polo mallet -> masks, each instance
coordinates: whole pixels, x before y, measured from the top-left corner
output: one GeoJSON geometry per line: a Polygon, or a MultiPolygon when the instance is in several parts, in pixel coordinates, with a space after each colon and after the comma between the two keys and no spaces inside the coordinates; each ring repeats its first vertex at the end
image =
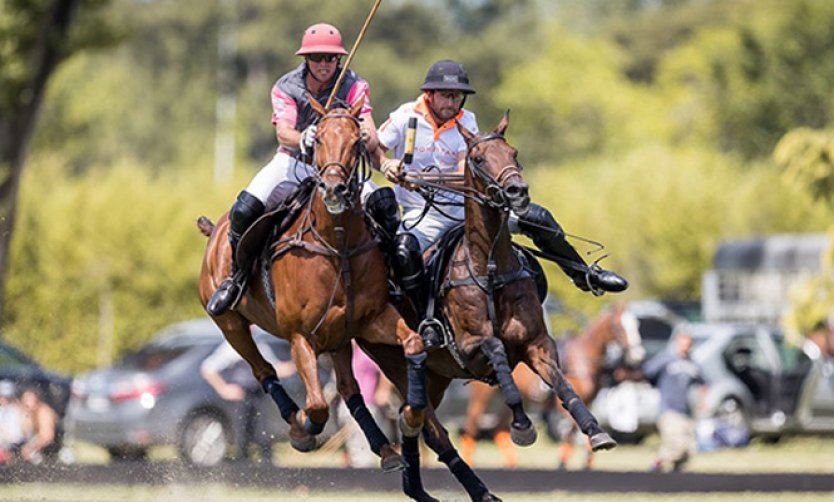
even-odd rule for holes
{"type": "Polygon", "coordinates": [[[349,67],[356,52],[364,37],[366,31],[381,3],[381,0],[376,0],[353,46],[343,67],[341,72],[325,105],[325,109],[329,110],[331,104],[349,67]]]}

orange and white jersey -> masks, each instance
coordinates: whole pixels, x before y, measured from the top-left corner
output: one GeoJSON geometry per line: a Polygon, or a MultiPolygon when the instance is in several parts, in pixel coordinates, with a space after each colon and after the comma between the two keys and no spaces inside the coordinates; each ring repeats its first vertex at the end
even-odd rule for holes
{"type": "MultiPolygon", "coordinates": [[[[472,112],[462,109],[456,117],[438,127],[430,113],[423,94],[414,101],[406,103],[397,108],[379,128],[378,137],[383,148],[393,152],[393,158],[402,158],[404,154],[408,122],[411,117],[417,117],[417,126],[412,164],[405,166],[406,171],[420,171],[431,167],[442,173],[453,173],[457,172],[460,159],[466,154],[466,143],[457,128],[458,123],[473,133],[478,133],[476,117],[472,112]]],[[[426,202],[419,194],[397,186],[395,192],[398,200],[405,211],[422,208],[426,202]]],[[[455,194],[443,193],[438,198],[438,202],[449,201],[462,202],[462,196],[455,194]]]]}

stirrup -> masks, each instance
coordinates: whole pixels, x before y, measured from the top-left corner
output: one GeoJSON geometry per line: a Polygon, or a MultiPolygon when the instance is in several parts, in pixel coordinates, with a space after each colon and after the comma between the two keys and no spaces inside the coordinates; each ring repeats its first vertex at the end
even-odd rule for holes
{"type": "Polygon", "coordinates": [[[431,349],[437,349],[445,346],[444,328],[441,322],[433,318],[429,318],[423,320],[418,327],[418,332],[423,342],[424,348],[427,351],[431,349]]]}
{"type": "Polygon", "coordinates": [[[594,285],[592,281],[592,275],[602,270],[602,267],[598,265],[598,260],[592,264],[588,266],[584,275],[584,284],[593,295],[597,297],[603,296],[606,291],[600,287],[594,285]]]}

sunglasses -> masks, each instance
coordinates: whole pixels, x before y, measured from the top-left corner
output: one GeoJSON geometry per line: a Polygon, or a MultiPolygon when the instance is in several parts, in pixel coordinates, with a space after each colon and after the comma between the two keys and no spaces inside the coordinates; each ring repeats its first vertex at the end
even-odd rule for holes
{"type": "Polygon", "coordinates": [[[307,57],[308,60],[315,62],[322,62],[322,61],[330,63],[339,58],[339,55],[333,54],[309,54],[307,57]]]}

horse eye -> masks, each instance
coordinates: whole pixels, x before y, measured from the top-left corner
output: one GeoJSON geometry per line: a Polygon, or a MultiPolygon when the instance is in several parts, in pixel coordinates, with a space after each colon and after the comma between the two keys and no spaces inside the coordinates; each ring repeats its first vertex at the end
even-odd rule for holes
{"type": "Polygon", "coordinates": [[[480,165],[483,164],[484,160],[484,158],[480,156],[473,156],[473,161],[476,165],[480,165]]]}

